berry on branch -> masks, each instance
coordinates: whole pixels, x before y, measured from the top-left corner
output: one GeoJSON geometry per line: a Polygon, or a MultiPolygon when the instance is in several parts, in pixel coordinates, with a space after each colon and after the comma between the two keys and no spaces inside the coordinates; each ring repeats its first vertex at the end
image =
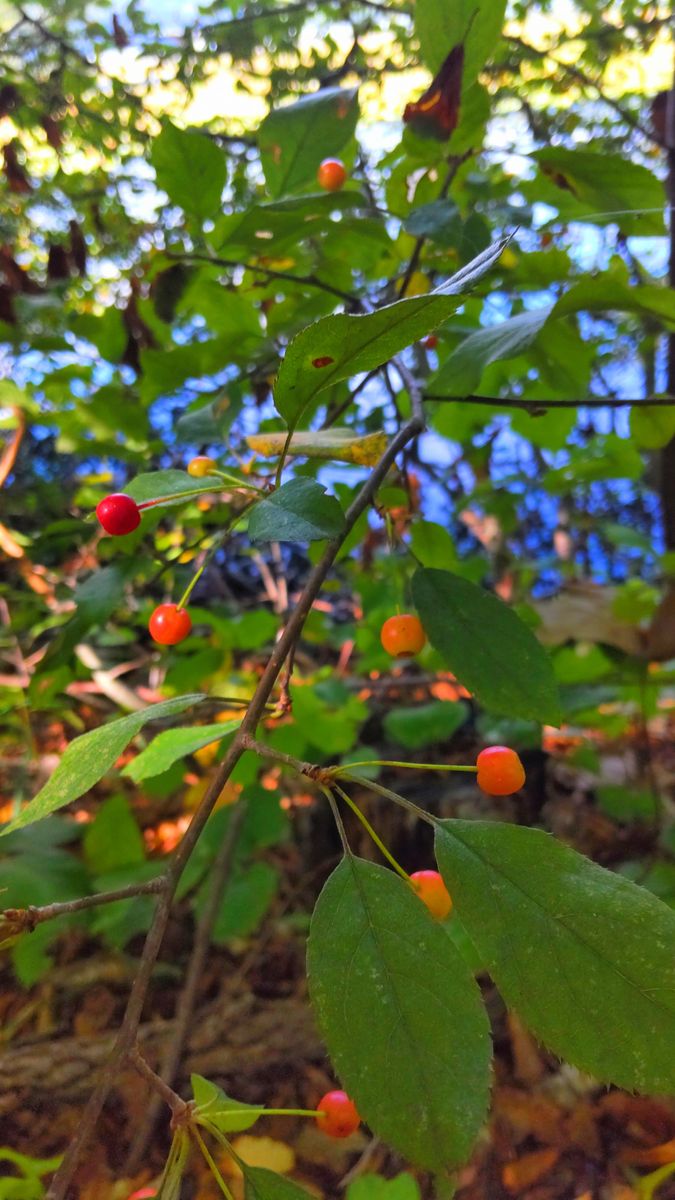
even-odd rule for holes
{"type": "Polygon", "coordinates": [[[187,472],[190,476],[197,478],[201,478],[211,473],[217,466],[216,462],[213,458],[206,456],[196,456],[188,463],[187,472]]]}
{"type": "Polygon", "coordinates": [[[332,158],[327,158],[322,161],[318,169],[317,176],[318,183],[321,188],[328,191],[339,191],[343,186],[347,177],[346,169],[340,160],[332,158]]]}
{"type": "Polygon", "coordinates": [[[131,497],[123,493],[116,493],[108,496],[99,502],[96,508],[96,512],[99,522],[107,533],[116,536],[128,534],[137,528],[141,519],[139,507],[131,497]]]}
{"type": "Polygon", "coordinates": [[[334,1090],[325,1094],[319,1102],[316,1109],[324,1115],[316,1117],[318,1127],[329,1136],[336,1138],[345,1138],[354,1133],[361,1123],[361,1119],[353,1102],[345,1092],[340,1090],[334,1090]]]}
{"type": "Polygon", "coordinates": [[[423,343],[424,347],[428,350],[434,350],[437,346],[438,342],[438,338],[435,334],[431,334],[426,337],[423,343]]]}
{"type": "Polygon", "coordinates": [[[426,640],[426,636],[420,619],[415,614],[400,614],[388,618],[384,623],[381,630],[381,640],[383,648],[393,657],[402,657],[419,653],[424,647],[426,640]]]}
{"type": "Polygon", "coordinates": [[[434,917],[440,920],[446,919],[452,908],[452,900],[442,877],[439,872],[432,870],[421,870],[412,874],[410,878],[415,891],[434,917]]]}
{"type": "Polygon", "coordinates": [[[501,746],[486,747],[477,757],[477,785],[487,794],[497,796],[506,796],[518,791],[525,783],[525,770],[517,753],[509,748],[501,746]]]}
{"type": "Polygon", "coordinates": [[[171,603],[166,603],[158,606],[152,614],[149,623],[149,631],[154,641],[162,645],[175,645],[184,640],[192,630],[192,621],[187,610],[171,603]]]}

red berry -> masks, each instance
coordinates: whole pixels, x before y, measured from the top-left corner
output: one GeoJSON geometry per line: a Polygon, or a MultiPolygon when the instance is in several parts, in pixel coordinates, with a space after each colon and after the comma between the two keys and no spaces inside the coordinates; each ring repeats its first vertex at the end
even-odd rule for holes
{"type": "Polygon", "coordinates": [[[174,645],[184,640],[192,630],[192,622],[189,614],[186,609],[180,608],[175,604],[166,603],[158,606],[153,612],[149,622],[149,631],[153,639],[161,645],[174,645]]]}
{"type": "Polygon", "coordinates": [[[317,1109],[325,1115],[316,1117],[317,1125],[329,1136],[336,1138],[345,1138],[354,1133],[361,1123],[361,1119],[353,1102],[345,1092],[340,1090],[334,1090],[325,1094],[318,1104],[317,1109]]]}
{"type": "Polygon", "coordinates": [[[392,657],[400,657],[419,653],[424,647],[426,640],[426,636],[420,619],[415,614],[400,614],[388,618],[384,623],[381,630],[381,641],[384,648],[392,657]]]}
{"type": "Polygon", "coordinates": [[[436,348],[438,343],[438,339],[436,335],[430,334],[424,341],[424,347],[429,350],[432,350],[436,348]]]}
{"type": "Polygon", "coordinates": [[[130,533],[138,527],[141,518],[138,506],[131,497],[123,493],[115,493],[106,497],[97,504],[96,513],[99,521],[105,531],[112,535],[119,536],[130,533]]]}
{"type": "Polygon", "coordinates": [[[501,746],[494,746],[485,749],[479,753],[477,760],[478,771],[477,776],[478,786],[489,795],[500,796],[509,795],[521,789],[525,781],[525,772],[521,761],[516,752],[509,748],[501,746]]]}
{"type": "Polygon", "coordinates": [[[145,1187],[136,1191],[129,1196],[127,1200],[150,1200],[150,1198],[158,1197],[158,1193],[156,1189],[151,1187],[145,1187]]]}
{"type": "Polygon", "coordinates": [[[339,191],[343,186],[347,176],[346,170],[343,164],[339,159],[327,158],[321,162],[317,174],[317,179],[319,186],[325,190],[332,191],[339,191]]]}
{"type": "Polygon", "coordinates": [[[427,907],[434,917],[443,920],[448,916],[452,908],[452,900],[442,877],[436,870],[422,870],[412,874],[410,878],[415,890],[422,901],[427,907]]]}

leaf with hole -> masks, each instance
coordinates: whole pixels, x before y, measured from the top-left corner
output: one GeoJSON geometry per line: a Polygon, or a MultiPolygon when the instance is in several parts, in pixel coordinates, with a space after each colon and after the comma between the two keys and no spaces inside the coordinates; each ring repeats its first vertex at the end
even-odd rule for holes
{"type": "Polygon", "coordinates": [[[475,981],[442,926],[434,920],[408,884],[390,871],[349,855],[332,874],[321,893],[312,917],[308,947],[308,974],[311,999],[318,1025],[340,1079],[370,1128],[412,1162],[435,1172],[465,1161],[484,1119],[489,1095],[491,1047],[488,1022],[475,981]]]}
{"type": "Polygon", "coordinates": [[[460,294],[466,291],[496,263],[508,239],[503,239],[489,247],[438,288],[426,294],[407,298],[363,315],[338,314],[325,317],[302,330],[290,343],[278,372],[274,393],[276,407],[290,429],[294,429],[309,405],[323,390],[348,377],[377,368],[407,346],[425,336],[445,321],[461,303],[460,294]]]}
{"type": "Polygon", "coordinates": [[[428,638],[457,678],[485,707],[497,713],[528,718],[555,725],[559,719],[559,701],[554,671],[548,654],[525,623],[497,596],[459,576],[443,570],[421,568],[414,574],[412,585],[414,602],[428,638]]]}
{"type": "Polygon", "coordinates": [[[437,824],[436,858],[459,915],[508,1006],[514,1009],[537,1037],[554,1052],[600,1080],[651,1094],[675,1092],[675,1058],[667,1050],[675,1044],[675,913],[646,890],[593,863],[541,830],[498,823],[449,820],[437,824]]]}

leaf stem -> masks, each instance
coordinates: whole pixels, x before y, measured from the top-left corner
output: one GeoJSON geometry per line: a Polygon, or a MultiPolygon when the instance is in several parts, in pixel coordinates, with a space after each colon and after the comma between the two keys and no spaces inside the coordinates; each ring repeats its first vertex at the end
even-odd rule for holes
{"type": "Polygon", "coordinates": [[[219,1169],[217,1165],[197,1128],[193,1125],[190,1131],[192,1136],[196,1142],[209,1168],[214,1179],[218,1185],[223,1195],[229,1200],[234,1200],[233,1194],[223,1179],[219,1169]]]}
{"type": "Polygon", "coordinates": [[[335,777],[351,772],[353,768],[360,767],[381,766],[403,768],[414,770],[471,772],[476,773],[478,769],[476,765],[442,764],[434,764],[410,762],[391,760],[363,760],[355,762],[351,762],[335,768],[326,769],[335,777]]]}
{"type": "Polygon", "coordinates": [[[373,781],[355,774],[345,774],[344,778],[356,783],[366,789],[374,791],[393,801],[412,812],[419,818],[434,826],[436,823],[432,816],[413,802],[373,781]]]}
{"type": "Polygon", "coordinates": [[[400,865],[388,849],[359,807],[340,786],[336,784],[335,790],[355,814],[366,830],[371,838],[382,854],[394,869],[406,882],[410,882],[410,878],[408,874],[400,865]]]}

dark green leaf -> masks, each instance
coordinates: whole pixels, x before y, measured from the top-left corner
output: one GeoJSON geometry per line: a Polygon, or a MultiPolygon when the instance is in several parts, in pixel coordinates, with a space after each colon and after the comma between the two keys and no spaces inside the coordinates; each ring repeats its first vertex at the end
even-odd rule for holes
{"type": "Polygon", "coordinates": [[[86,827],[83,842],[84,857],[91,874],[98,875],[143,862],[145,858],[144,842],[137,823],[126,797],[120,794],[106,799],[97,812],[93,822],[86,827]]]}
{"type": "Polygon", "coordinates": [[[325,885],[313,914],[308,949],[308,972],[311,996],[317,1022],[341,1080],[374,1133],[389,1142],[412,1162],[439,1171],[465,1160],[484,1118],[489,1089],[490,1038],[487,1020],[474,979],[440,924],[433,919],[408,885],[390,871],[351,856],[344,859],[325,885]],[[386,1079],[396,1086],[382,1087],[386,1079]]]}
{"type": "Polygon", "coordinates": [[[416,749],[449,739],[466,720],[469,714],[466,704],[439,701],[412,707],[402,707],[393,709],[385,715],[384,726],[387,737],[407,748],[416,749]]]}
{"type": "Polygon", "coordinates": [[[167,469],[142,474],[129,481],[123,490],[138,503],[154,500],[161,500],[169,496],[179,498],[185,494],[192,495],[210,491],[222,491],[223,481],[217,477],[192,478],[187,472],[174,469],[167,469]]]}
{"type": "Polygon", "coordinates": [[[555,725],[559,719],[559,701],[553,668],[548,655],[531,631],[507,605],[492,593],[450,572],[424,568],[417,571],[412,584],[414,601],[430,642],[439,652],[457,679],[473,693],[483,705],[497,713],[533,719],[555,725]]]}
{"type": "Polygon", "coordinates": [[[244,1173],[245,1183],[245,1200],[311,1200],[309,1193],[291,1181],[267,1169],[248,1167],[240,1164],[244,1173]]]}
{"type": "Polygon", "coordinates": [[[302,542],[319,540],[339,535],[344,526],[344,515],[337,499],[326,494],[326,489],[316,481],[306,478],[298,478],[290,481],[257,504],[250,514],[248,532],[252,541],[281,541],[302,542]]]}
{"type": "Polygon", "coordinates": [[[438,823],[436,846],[438,863],[460,916],[504,998],[543,1043],[576,1066],[606,1082],[651,1093],[672,1093],[675,1089],[675,1057],[663,1051],[675,1042],[675,913],[647,891],[598,866],[540,830],[496,823],[451,820],[438,823]]]}
{"type": "Polygon", "coordinates": [[[476,390],[484,368],[494,361],[516,357],[532,345],[551,313],[552,304],[532,311],[528,311],[473,333],[460,344],[429,382],[430,394],[458,396],[470,394],[476,390]]]}
{"type": "Polygon", "coordinates": [[[179,206],[189,215],[202,221],[216,216],[219,212],[221,197],[227,174],[227,163],[222,150],[204,133],[192,129],[182,130],[165,120],[160,135],[151,143],[151,162],[156,172],[158,186],[166,192],[171,202],[179,206]]]}
{"type": "Polygon", "coordinates": [[[197,704],[205,697],[201,694],[192,694],[161,702],[103,725],[75,739],[70,743],[48,782],[14,820],[0,829],[0,835],[30,824],[46,816],[83,795],[105,775],[131,740],[147,722],[176,715],[197,704]]]}
{"type": "Polygon", "coordinates": [[[288,426],[293,430],[313,398],[330,386],[348,377],[377,367],[407,346],[439,326],[460,305],[459,294],[466,290],[495,264],[505,244],[501,241],[491,246],[439,288],[427,294],[404,299],[365,315],[336,315],[325,317],[306,328],[292,340],[281,363],[275,387],[275,404],[288,426]],[[313,364],[324,359],[331,360],[321,367],[313,364]]]}
{"type": "Polygon", "coordinates": [[[478,72],[482,71],[500,37],[505,14],[505,0],[456,0],[452,3],[440,3],[436,0],[415,0],[415,27],[425,64],[434,72],[438,69],[451,48],[460,43],[465,43],[464,80],[464,89],[474,83],[478,72]]]}
{"type": "MultiPolygon", "coordinates": [[[[654,173],[645,166],[623,155],[610,153],[606,147],[596,150],[555,146],[548,146],[532,154],[542,171],[556,181],[562,178],[581,211],[575,214],[576,219],[584,220],[584,211],[595,224],[616,223],[624,233],[644,236],[664,234],[663,211],[665,201],[664,186],[654,173]]],[[[566,191],[558,186],[557,191],[564,197],[566,191]]]]}
{"type": "Polygon", "coordinates": [[[275,199],[315,180],[318,166],[325,157],[338,155],[354,133],[358,114],[358,88],[323,88],[291,104],[274,109],[260,125],[258,136],[262,165],[269,190],[275,199]]]}

